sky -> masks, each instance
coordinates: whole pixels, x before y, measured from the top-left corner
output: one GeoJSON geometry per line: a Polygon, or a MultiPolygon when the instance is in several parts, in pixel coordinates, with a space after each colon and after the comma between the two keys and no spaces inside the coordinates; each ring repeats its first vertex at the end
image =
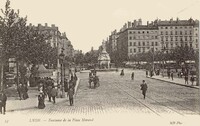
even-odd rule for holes
{"type": "MultiPolygon", "coordinates": [[[[31,24],[36,25],[40,22],[43,26],[46,22],[49,25],[54,24],[59,27],[60,33],[65,32],[68,38],[76,50],[81,50],[85,52],[89,51],[93,46],[96,50],[102,43],[103,39],[105,40],[111,33],[113,30],[117,29],[118,32],[122,26],[128,21],[133,21],[133,20],[141,18],[144,25],[148,21],[153,21],[158,18],[162,20],[168,20],[171,18],[176,19],[177,17],[180,19],[188,19],[191,17],[194,19],[200,19],[200,0],[11,0],[11,7],[17,10],[18,8],[20,11],[20,16],[24,17],[27,16],[28,18],[28,23],[33,23],[31,24]]],[[[0,0],[0,8],[4,8],[5,2],[7,0],[0,0]]]]}

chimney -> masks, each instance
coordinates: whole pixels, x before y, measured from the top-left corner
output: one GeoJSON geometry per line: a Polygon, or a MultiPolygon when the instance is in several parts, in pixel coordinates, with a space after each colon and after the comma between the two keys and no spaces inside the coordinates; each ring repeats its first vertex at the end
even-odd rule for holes
{"type": "Polygon", "coordinates": [[[52,24],[51,27],[55,27],[55,24],[52,24]]]}
{"type": "Polygon", "coordinates": [[[132,26],[131,22],[128,22],[128,28],[131,28],[132,26]]]}
{"type": "Polygon", "coordinates": [[[141,17],[138,21],[138,25],[142,25],[142,20],[141,17]]]}
{"type": "Polygon", "coordinates": [[[48,27],[48,25],[49,24],[45,23],[45,27],[48,27]]]}
{"type": "Polygon", "coordinates": [[[149,26],[149,21],[147,21],[147,26],[149,26]]]}

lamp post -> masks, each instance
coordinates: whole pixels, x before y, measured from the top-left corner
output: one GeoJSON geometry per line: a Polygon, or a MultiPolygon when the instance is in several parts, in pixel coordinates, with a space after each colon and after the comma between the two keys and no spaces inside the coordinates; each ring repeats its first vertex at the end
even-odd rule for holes
{"type": "Polygon", "coordinates": [[[162,75],[164,78],[164,59],[165,49],[166,51],[165,47],[165,45],[162,49],[162,55],[163,53],[162,60],[162,75]]]}
{"type": "Polygon", "coordinates": [[[59,53],[59,58],[61,69],[61,86],[62,94],[62,98],[66,97],[65,96],[64,85],[64,76],[63,78],[64,73],[63,75],[64,72],[63,67],[64,69],[63,65],[64,67],[64,62],[65,54],[63,53],[64,49],[62,48],[60,55],[59,53]]]}

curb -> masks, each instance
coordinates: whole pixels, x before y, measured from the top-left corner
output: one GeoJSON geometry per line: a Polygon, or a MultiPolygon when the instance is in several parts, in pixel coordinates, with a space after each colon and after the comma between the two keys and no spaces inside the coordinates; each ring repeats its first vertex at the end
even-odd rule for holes
{"type": "Polygon", "coordinates": [[[168,81],[156,78],[153,78],[148,76],[147,78],[158,80],[170,83],[182,86],[187,87],[198,89],[200,88],[198,87],[191,86],[189,85],[185,85],[175,82],[168,81]]]}

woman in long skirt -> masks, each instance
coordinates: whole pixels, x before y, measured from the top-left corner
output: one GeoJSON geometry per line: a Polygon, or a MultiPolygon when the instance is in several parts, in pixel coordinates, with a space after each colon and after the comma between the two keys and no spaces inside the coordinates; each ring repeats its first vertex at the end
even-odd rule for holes
{"type": "Polygon", "coordinates": [[[45,102],[44,104],[45,98],[45,97],[44,93],[40,93],[38,96],[38,102],[39,100],[38,105],[39,110],[40,109],[44,109],[45,107],[45,102]]]}

